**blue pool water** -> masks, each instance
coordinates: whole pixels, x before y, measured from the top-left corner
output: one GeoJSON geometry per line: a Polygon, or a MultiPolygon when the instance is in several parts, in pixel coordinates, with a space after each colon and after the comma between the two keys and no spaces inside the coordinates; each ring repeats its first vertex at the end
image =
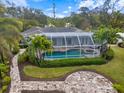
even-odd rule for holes
{"type": "MultiPolygon", "coordinates": [[[[48,58],[49,59],[49,58],[53,58],[54,59],[54,58],[78,58],[78,57],[85,57],[85,55],[87,55],[87,54],[91,54],[91,53],[86,53],[83,51],[80,52],[80,49],[72,49],[67,51],[67,52],[66,51],[54,51],[50,53],[45,53],[45,58],[48,58]],[[81,54],[81,55],[80,54],[81,54]]],[[[93,53],[92,53],[93,54],[93,53]]]]}

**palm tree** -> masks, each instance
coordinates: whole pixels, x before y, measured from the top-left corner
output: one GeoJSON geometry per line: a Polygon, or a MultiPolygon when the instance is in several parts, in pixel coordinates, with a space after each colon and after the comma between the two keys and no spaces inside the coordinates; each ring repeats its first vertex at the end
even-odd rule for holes
{"type": "Polygon", "coordinates": [[[15,47],[16,46],[17,46],[20,39],[21,39],[21,35],[20,35],[18,30],[15,26],[11,25],[4,25],[0,24],[0,58],[2,63],[4,63],[5,59],[6,58],[7,58],[11,57],[11,53],[12,51],[15,47]]]}

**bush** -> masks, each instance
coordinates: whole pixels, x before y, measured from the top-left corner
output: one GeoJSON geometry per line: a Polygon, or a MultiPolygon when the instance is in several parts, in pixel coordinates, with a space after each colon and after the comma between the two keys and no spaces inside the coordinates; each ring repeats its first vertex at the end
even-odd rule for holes
{"type": "Polygon", "coordinates": [[[7,89],[7,87],[9,86],[5,85],[3,86],[2,87],[2,93],[4,93],[7,89]]]}
{"type": "Polygon", "coordinates": [[[15,46],[12,52],[13,54],[17,54],[19,51],[19,46],[15,46]]]}
{"type": "Polygon", "coordinates": [[[18,60],[19,64],[20,63],[27,61],[28,61],[29,57],[28,58],[28,53],[25,51],[23,54],[19,55],[18,60]]]}
{"type": "Polygon", "coordinates": [[[4,77],[6,76],[6,73],[2,72],[1,71],[1,76],[4,77]]]}
{"type": "Polygon", "coordinates": [[[0,93],[3,93],[1,88],[0,93]]]}
{"type": "Polygon", "coordinates": [[[66,59],[56,60],[50,61],[40,62],[40,67],[60,67],[73,66],[87,65],[100,65],[105,63],[105,60],[102,58],[79,58],[77,59],[66,59]]]}
{"type": "Polygon", "coordinates": [[[9,76],[5,76],[3,79],[3,83],[2,81],[3,85],[8,85],[10,83],[11,79],[9,76]]]}
{"type": "Polygon", "coordinates": [[[124,86],[123,86],[119,84],[114,84],[113,87],[120,93],[124,93],[124,86]]]}
{"type": "Polygon", "coordinates": [[[114,55],[114,52],[110,47],[106,52],[102,54],[102,57],[109,61],[113,59],[114,55]]]}

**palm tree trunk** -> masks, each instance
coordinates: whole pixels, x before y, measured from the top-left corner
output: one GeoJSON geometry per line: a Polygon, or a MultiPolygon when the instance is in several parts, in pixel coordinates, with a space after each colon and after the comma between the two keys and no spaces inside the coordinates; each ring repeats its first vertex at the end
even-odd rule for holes
{"type": "Polygon", "coordinates": [[[3,53],[0,53],[1,62],[4,63],[4,58],[3,53]]]}
{"type": "Polygon", "coordinates": [[[2,86],[2,74],[1,73],[2,71],[0,69],[0,89],[2,86]]]}

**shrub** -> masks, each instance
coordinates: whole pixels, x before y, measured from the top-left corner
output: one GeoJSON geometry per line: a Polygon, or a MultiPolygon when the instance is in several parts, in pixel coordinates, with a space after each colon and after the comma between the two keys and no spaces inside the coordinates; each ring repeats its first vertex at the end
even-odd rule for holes
{"type": "Polygon", "coordinates": [[[6,76],[6,73],[2,72],[1,71],[1,76],[4,77],[6,76]]]}
{"type": "Polygon", "coordinates": [[[5,76],[3,79],[3,85],[8,85],[10,83],[11,79],[9,76],[5,76]]]}
{"type": "Polygon", "coordinates": [[[40,62],[40,67],[60,67],[73,66],[87,65],[100,65],[105,63],[105,60],[103,58],[99,57],[100,58],[85,58],[71,59],[66,59],[56,60],[50,61],[40,62]]]}
{"type": "Polygon", "coordinates": [[[0,93],[3,93],[1,88],[0,93]]]}
{"type": "Polygon", "coordinates": [[[17,54],[19,51],[19,46],[15,46],[12,52],[13,54],[17,54]]]}
{"type": "Polygon", "coordinates": [[[102,54],[102,57],[109,61],[110,60],[112,60],[114,56],[114,52],[110,47],[106,52],[102,54]]]}
{"type": "Polygon", "coordinates": [[[5,86],[2,86],[2,93],[4,93],[7,89],[7,85],[3,85],[5,86]]]}
{"type": "Polygon", "coordinates": [[[124,86],[123,86],[119,84],[114,84],[113,87],[120,93],[124,93],[124,86]]]}
{"type": "Polygon", "coordinates": [[[29,57],[28,58],[28,53],[25,51],[23,54],[19,55],[18,60],[19,64],[20,63],[27,61],[28,61],[29,57]]]}

